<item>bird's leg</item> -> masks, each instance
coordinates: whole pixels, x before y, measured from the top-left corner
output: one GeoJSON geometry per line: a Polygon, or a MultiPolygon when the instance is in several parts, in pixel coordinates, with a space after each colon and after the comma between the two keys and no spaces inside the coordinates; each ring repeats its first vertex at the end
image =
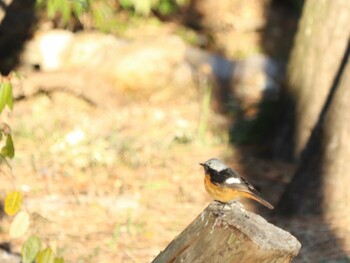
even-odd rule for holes
{"type": "Polygon", "coordinates": [[[223,211],[225,207],[227,204],[227,203],[216,200],[215,199],[216,205],[216,207],[214,211],[213,209],[214,214],[218,217],[224,215],[223,211]]]}
{"type": "Polygon", "coordinates": [[[216,211],[214,213],[216,217],[215,218],[214,224],[212,226],[212,230],[217,226],[221,225],[224,215],[223,209],[224,209],[227,203],[222,202],[217,200],[214,200],[217,202],[216,211]]]}
{"type": "Polygon", "coordinates": [[[222,204],[221,202],[222,206],[220,210],[221,211],[223,211],[225,208],[227,204],[228,203],[223,203],[222,201],[222,204]]]}
{"type": "Polygon", "coordinates": [[[219,210],[219,215],[223,215],[223,210],[224,210],[226,205],[228,204],[225,202],[218,201],[222,206],[219,210]]]}

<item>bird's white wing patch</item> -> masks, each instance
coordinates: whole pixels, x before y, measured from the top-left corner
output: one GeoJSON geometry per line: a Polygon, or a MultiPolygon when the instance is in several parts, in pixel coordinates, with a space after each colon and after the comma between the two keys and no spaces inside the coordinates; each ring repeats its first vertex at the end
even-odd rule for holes
{"type": "Polygon", "coordinates": [[[242,181],[238,178],[231,177],[227,179],[226,179],[225,183],[228,184],[240,184],[241,182],[242,181]]]}

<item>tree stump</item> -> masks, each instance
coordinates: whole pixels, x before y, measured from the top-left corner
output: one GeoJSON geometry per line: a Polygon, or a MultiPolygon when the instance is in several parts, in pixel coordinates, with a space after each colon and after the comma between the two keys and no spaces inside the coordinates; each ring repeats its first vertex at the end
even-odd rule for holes
{"type": "Polygon", "coordinates": [[[291,262],[293,258],[297,255],[301,247],[301,245],[296,238],[289,233],[269,223],[259,215],[245,211],[239,203],[235,203],[223,206],[222,204],[214,201],[177,237],[153,260],[153,263],[198,262],[218,262],[222,263],[231,262],[237,262],[254,263],[261,262],[272,263],[291,262]]]}

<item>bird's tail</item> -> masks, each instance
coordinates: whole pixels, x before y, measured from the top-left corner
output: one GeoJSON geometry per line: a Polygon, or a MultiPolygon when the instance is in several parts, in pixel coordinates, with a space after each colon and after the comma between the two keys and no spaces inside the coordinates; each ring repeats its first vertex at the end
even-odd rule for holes
{"type": "Polygon", "coordinates": [[[254,200],[260,203],[270,209],[274,209],[274,206],[272,205],[268,202],[259,196],[255,194],[250,192],[246,192],[246,197],[254,200]]]}

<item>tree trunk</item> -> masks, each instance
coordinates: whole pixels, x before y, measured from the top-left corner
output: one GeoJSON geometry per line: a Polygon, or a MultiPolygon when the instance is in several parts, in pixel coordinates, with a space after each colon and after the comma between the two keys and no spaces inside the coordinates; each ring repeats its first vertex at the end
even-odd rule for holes
{"type": "Polygon", "coordinates": [[[270,224],[261,217],[253,213],[245,211],[238,204],[226,205],[225,209],[222,208],[222,204],[217,202],[212,202],[199,216],[154,259],[153,263],[176,262],[190,263],[205,262],[220,263],[237,262],[254,263],[261,262],[289,263],[298,253],[301,246],[297,239],[289,233],[270,224]]]}
{"type": "Polygon", "coordinates": [[[307,0],[304,7],[295,42],[290,58],[287,71],[287,96],[292,98],[293,113],[289,114],[290,118],[283,116],[286,123],[283,128],[285,134],[277,145],[276,155],[285,157],[284,151],[291,152],[293,158],[299,158],[300,153],[304,148],[317,121],[321,111],[329,93],[331,85],[339,67],[350,33],[350,1],[346,0],[307,0]],[[284,148],[285,142],[288,142],[290,150],[284,148]]]}
{"type": "Polygon", "coordinates": [[[36,0],[1,0],[0,3],[0,71],[2,75],[6,75],[10,73],[19,62],[19,56],[24,44],[31,36],[37,20],[35,16],[35,8],[36,0]]]}
{"type": "Polygon", "coordinates": [[[277,211],[283,214],[321,214],[327,218],[338,216],[345,216],[344,220],[350,218],[350,194],[349,190],[350,178],[350,149],[349,145],[350,137],[350,63],[349,59],[350,49],[350,40],[339,70],[332,87],[330,95],[320,117],[318,124],[313,131],[312,135],[304,153],[301,163],[291,183],[282,197],[277,209],[277,211]]]}

